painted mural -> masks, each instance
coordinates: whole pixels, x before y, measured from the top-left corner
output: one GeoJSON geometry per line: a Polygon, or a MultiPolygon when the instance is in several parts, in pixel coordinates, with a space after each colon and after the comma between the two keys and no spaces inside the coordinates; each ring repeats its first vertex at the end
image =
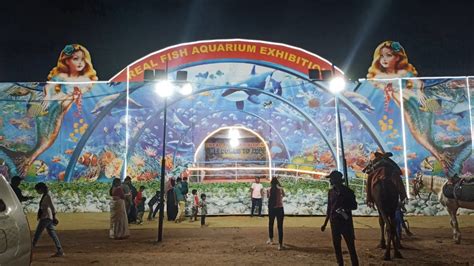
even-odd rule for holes
{"type": "MultiPolygon", "coordinates": [[[[349,175],[354,180],[365,177],[361,171],[367,163],[370,153],[379,149],[392,152],[393,158],[404,170],[405,178],[411,178],[418,172],[441,176],[463,175],[472,176],[474,164],[472,156],[472,118],[471,105],[474,80],[466,77],[456,78],[418,78],[419,73],[409,61],[406,51],[399,42],[385,41],[375,49],[372,62],[365,80],[349,83],[340,97],[341,108],[340,117],[336,116],[334,95],[329,92],[327,80],[308,78],[308,69],[317,69],[320,73],[331,69],[337,76],[343,73],[326,60],[298,48],[280,44],[243,40],[219,40],[184,44],[166,48],[143,58],[129,66],[107,82],[99,82],[89,53],[86,48],[78,44],[66,45],[48,76],[48,82],[28,83],[0,83],[0,170],[5,176],[20,175],[30,182],[49,181],[71,182],[82,181],[109,182],[114,177],[129,175],[136,181],[151,181],[159,179],[162,146],[164,100],[156,94],[155,83],[142,81],[144,69],[168,69],[168,80],[175,80],[177,71],[187,71],[187,82],[193,86],[192,94],[185,96],[177,93],[168,99],[166,154],[166,169],[169,176],[178,176],[185,168],[196,169],[207,162],[195,160],[197,149],[211,133],[223,127],[241,126],[255,132],[265,140],[269,150],[274,174],[309,179],[318,179],[335,168],[341,167],[339,144],[336,137],[337,121],[341,123],[349,175]]],[[[267,163],[269,158],[261,156],[267,163]]]]}

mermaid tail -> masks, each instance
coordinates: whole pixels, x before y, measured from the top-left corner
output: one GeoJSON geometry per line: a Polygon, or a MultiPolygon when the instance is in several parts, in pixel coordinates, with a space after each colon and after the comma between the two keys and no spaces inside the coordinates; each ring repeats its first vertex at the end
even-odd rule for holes
{"type": "Polygon", "coordinates": [[[71,97],[66,99],[47,102],[47,109],[43,108],[44,103],[38,103],[30,106],[26,114],[35,115],[36,127],[36,144],[34,148],[27,152],[14,151],[0,145],[0,150],[12,161],[16,169],[11,169],[10,172],[24,177],[31,164],[47,149],[54,143],[58,135],[65,115],[71,107],[73,102],[71,97]],[[33,109],[37,111],[45,111],[40,114],[33,111],[33,109]]]}
{"type": "Polygon", "coordinates": [[[444,149],[441,155],[441,162],[446,173],[448,177],[452,176],[456,174],[460,174],[463,166],[463,162],[471,156],[472,152],[472,141],[469,140],[457,146],[444,149]]]}

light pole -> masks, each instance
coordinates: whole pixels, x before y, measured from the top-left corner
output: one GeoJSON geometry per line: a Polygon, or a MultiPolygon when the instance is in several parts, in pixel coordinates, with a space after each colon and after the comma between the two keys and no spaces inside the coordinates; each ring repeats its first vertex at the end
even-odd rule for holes
{"type": "Polygon", "coordinates": [[[176,78],[177,84],[173,84],[168,78],[168,74],[167,63],[165,70],[147,70],[145,73],[145,81],[147,78],[155,81],[154,90],[160,97],[164,98],[163,121],[162,153],[160,181],[160,208],[159,212],[158,235],[158,242],[162,242],[163,231],[164,209],[164,191],[165,187],[166,165],[166,138],[168,97],[172,96],[175,89],[179,88],[179,91],[183,96],[191,94],[193,89],[189,83],[185,82],[187,78],[187,71],[177,71],[176,78]]]}
{"type": "Polygon", "coordinates": [[[334,94],[335,98],[335,103],[336,113],[338,120],[338,130],[339,140],[341,144],[342,161],[343,169],[343,173],[346,185],[347,186],[349,185],[348,182],[347,165],[345,157],[344,146],[342,134],[342,130],[341,123],[339,105],[339,94],[343,92],[344,90],[346,85],[345,80],[341,77],[334,77],[330,82],[329,86],[329,90],[334,94]]]}

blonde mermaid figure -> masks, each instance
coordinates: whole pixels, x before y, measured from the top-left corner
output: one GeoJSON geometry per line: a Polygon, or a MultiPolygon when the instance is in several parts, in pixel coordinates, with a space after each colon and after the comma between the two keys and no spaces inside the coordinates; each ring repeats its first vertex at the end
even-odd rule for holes
{"type": "Polygon", "coordinates": [[[56,66],[50,72],[48,76],[48,81],[43,90],[43,100],[39,102],[33,102],[28,105],[27,116],[35,118],[37,130],[37,142],[34,148],[23,157],[17,166],[17,172],[23,175],[33,161],[47,149],[53,145],[59,133],[65,116],[75,102],[78,110],[75,116],[79,116],[82,109],[82,95],[91,90],[93,84],[89,82],[98,80],[98,78],[92,64],[90,54],[86,48],[78,44],[71,44],[66,46],[61,52],[56,66]]]}
{"type": "MultiPolygon", "coordinates": [[[[402,79],[402,86],[404,114],[405,122],[416,141],[429,151],[436,158],[441,162],[446,172],[451,175],[455,172],[459,171],[460,165],[454,165],[454,157],[459,150],[464,149],[464,144],[451,150],[441,148],[436,145],[432,134],[433,113],[428,106],[426,97],[423,90],[424,86],[422,81],[418,79],[402,79]]],[[[377,88],[383,90],[384,94],[384,105],[386,113],[392,111],[387,107],[392,99],[399,108],[401,105],[400,93],[397,79],[396,84],[391,84],[395,81],[390,79],[416,77],[418,74],[414,66],[408,62],[408,58],[404,49],[399,42],[390,41],[386,41],[379,44],[374,53],[372,64],[368,70],[367,79],[377,88]]]]}

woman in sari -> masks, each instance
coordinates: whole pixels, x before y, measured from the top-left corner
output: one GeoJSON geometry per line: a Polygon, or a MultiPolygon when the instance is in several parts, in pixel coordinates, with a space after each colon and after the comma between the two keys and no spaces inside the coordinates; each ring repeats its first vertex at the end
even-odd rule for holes
{"type": "Polygon", "coordinates": [[[119,178],[114,178],[110,192],[111,199],[110,206],[110,211],[111,215],[110,222],[110,229],[109,234],[110,238],[118,240],[121,239],[125,239],[129,237],[130,233],[129,233],[127,216],[125,206],[125,196],[123,190],[121,186],[121,182],[119,178]]]}

